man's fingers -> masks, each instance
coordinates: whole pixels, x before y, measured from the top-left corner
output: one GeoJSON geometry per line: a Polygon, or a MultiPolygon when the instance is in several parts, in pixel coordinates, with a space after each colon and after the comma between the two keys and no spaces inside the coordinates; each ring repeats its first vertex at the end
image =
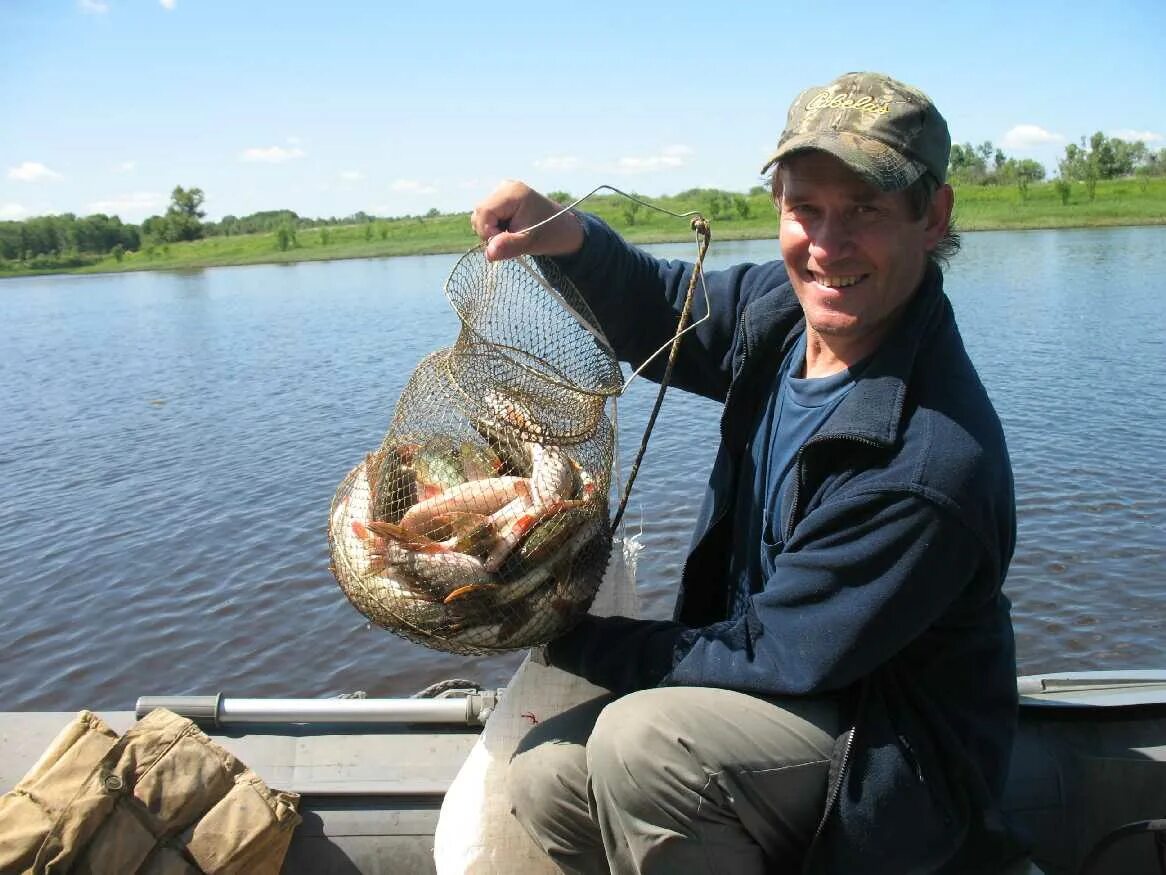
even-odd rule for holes
{"type": "Polygon", "coordinates": [[[508,181],[501,185],[475,208],[471,214],[471,226],[479,238],[487,241],[486,254],[488,259],[497,260],[532,254],[543,255],[564,255],[577,251],[583,244],[582,226],[574,215],[563,216],[545,225],[541,224],[561,211],[560,206],[520,182],[508,181]]]}
{"type": "Polygon", "coordinates": [[[487,243],[485,251],[487,259],[491,261],[502,260],[517,257],[528,253],[531,248],[531,235],[526,233],[515,233],[503,231],[490,237],[487,243]]]}
{"type": "Polygon", "coordinates": [[[471,226],[480,239],[486,240],[505,230],[509,224],[509,220],[501,217],[498,213],[491,209],[476,208],[471,215],[471,226]]]}

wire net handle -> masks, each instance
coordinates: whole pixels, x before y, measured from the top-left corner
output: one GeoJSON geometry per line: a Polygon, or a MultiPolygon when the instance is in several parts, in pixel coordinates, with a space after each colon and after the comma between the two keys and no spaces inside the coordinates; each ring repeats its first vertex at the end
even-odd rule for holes
{"type": "MultiPolygon", "coordinates": [[[[625,393],[631,384],[648,366],[673,345],[680,336],[695,329],[711,316],[711,307],[703,272],[699,267],[708,244],[708,222],[699,211],[676,212],[643,200],[608,184],[601,184],[548,217],[516,233],[529,234],[560,217],[603,190],[610,191],[636,203],[675,218],[691,219],[693,229],[696,233],[698,246],[698,269],[693,276],[698,275],[705,303],[705,314],[690,325],[679,324],[676,335],[652,353],[633,371],[620,390],[620,394],[625,393]],[[704,242],[701,250],[702,233],[700,228],[704,229],[704,242]]],[[[566,306],[567,311],[577,319],[583,327],[591,333],[605,350],[611,350],[610,344],[597,327],[592,325],[571,307],[566,306]]],[[[543,287],[556,297],[560,304],[567,305],[560,295],[522,260],[518,259],[527,270],[532,272],[543,287]]],[[[693,291],[690,284],[689,295],[693,291]]]]}
{"type": "Polygon", "coordinates": [[[637,454],[630,470],[622,498],[611,525],[612,534],[616,531],[623,517],[632,488],[645,452],[649,438],[659,413],[677,356],[682,338],[686,331],[686,325],[691,315],[693,297],[698,280],[703,287],[703,261],[711,239],[711,233],[707,220],[697,214],[692,220],[692,226],[698,238],[698,254],[692,273],[675,335],[672,340],[668,359],[660,383],[658,393],[646,426],[637,454]]]}
{"type": "MultiPolygon", "coordinates": [[[[625,392],[630,385],[665,349],[669,349],[669,356],[661,379],[657,396],[610,528],[613,535],[622,520],[652,430],[657,419],[678,353],[680,342],[685,334],[694,329],[711,316],[711,307],[703,271],[703,261],[711,239],[711,233],[708,222],[698,211],[678,213],[645,201],[610,185],[602,184],[546,218],[516,233],[529,234],[558,218],[602,190],[608,190],[641,205],[677,218],[689,218],[697,239],[698,252],[675,335],[641,363],[624,384],[621,393],[625,392]],[[705,314],[689,326],[693,297],[698,281],[701,286],[705,301],[705,314]]],[[[598,338],[596,327],[591,325],[571,308],[567,310],[590,332],[598,338]]],[[[610,349],[610,345],[604,337],[602,344],[605,349],[610,349]]],[[[550,287],[546,282],[539,282],[545,288],[550,287]]],[[[564,303],[559,295],[555,293],[556,298],[564,303]]]]}

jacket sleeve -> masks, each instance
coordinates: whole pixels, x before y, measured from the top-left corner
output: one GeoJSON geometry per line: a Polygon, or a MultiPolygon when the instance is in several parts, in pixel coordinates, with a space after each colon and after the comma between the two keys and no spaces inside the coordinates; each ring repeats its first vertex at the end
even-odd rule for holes
{"type": "Polygon", "coordinates": [[[966,589],[985,555],[985,548],[953,513],[913,492],[879,492],[823,504],[801,521],[761,592],[753,596],[744,617],[697,629],[671,622],[589,617],[548,647],[549,662],[618,693],[661,685],[713,686],[771,695],[802,695],[840,689],[874,670],[931,627],[966,589]]]}
{"type": "MultiPolygon", "coordinates": [[[[630,362],[635,369],[674,337],[694,268],[692,263],[659,260],[630,245],[594,215],[579,213],[586,237],[582,249],[574,255],[553,260],[573,282],[590,305],[601,328],[621,361],[630,362]]],[[[710,316],[683,339],[670,382],[676,387],[722,401],[731,381],[733,354],[739,339],[738,327],[746,303],[786,282],[786,271],[780,261],[761,265],[745,264],[723,271],[706,271],[704,289],[699,283],[695,290],[690,325],[710,316]]],[[[666,350],[643,373],[659,382],[667,359],[666,350]]]]}

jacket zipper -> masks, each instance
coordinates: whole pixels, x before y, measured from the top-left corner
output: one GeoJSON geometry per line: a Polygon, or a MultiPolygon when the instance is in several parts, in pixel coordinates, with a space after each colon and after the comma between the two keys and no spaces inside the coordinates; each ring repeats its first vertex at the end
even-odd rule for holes
{"type": "Polygon", "coordinates": [[[837,432],[823,435],[816,435],[805,442],[799,449],[794,464],[796,475],[794,480],[790,514],[783,534],[786,543],[792,538],[795,521],[798,517],[799,503],[804,472],[803,465],[803,459],[806,449],[811,446],[831,441],[842,440],[850,441],[878,449],[884,446],[879,442],[859,434],[844,432],[837,432]]]}
{"type": "MultiPolygon", "coordinates": [[[[739,320],[738,328],[742,341],[742,371],[748,354],[749,345],[745,322],[746,308],[743,308],[739,320]]],[[[725,413],[729,407],[729,403],[736,380],[731,380],[723,404],[722,414],[719,424],[719,429],[722,445],[726,443],[725,424],[725,413]]],[[[706,528],[706,532],[712,531],[723,519],[728,512],[728,508],[722,507],[706,528]]],[[[691,552],[686,559],[682,574],[682,580],[687,579],[689,564],[692,556],[691,552]]]]}
{"type": "MultiPolygon", "coordinates": [[[[861,715],[866,701],[869,679],[863,681],[855,718],[855,725],[849,730],[838,771],[827,793],[827,799],[818,825],[808,847],[805,860],[807,866],[841,791],[841,785],[846,775],[861,715]]],[[[799,450],[795,462],[796,475],[789,521],[785,535],[786,542],[791,538],[794,521],[797,517],[803,474],[803,455],[808,446],[832,440],[849,440],[877,448],[881,446],[878,442],[864,436],[851,433],[836,433],[827,435],[818,435],[805,442],[799,450]]],[[[743,340],[741,373],[749,356],[749,339],[746,327],[746,307],[739,317],[739,331],[743,340]]],[[[719,426],[721,441],[725,442],[725,417],[736,380],[731,380],[723,404],[723,410],[719,426]]],[[[728,508],[722,508],[708,526],[707,531],[711,531],[726,515],[728,508]]],[[[682,578],[686,577],[691,553],[685,563],[682,578]]]]}
{"type": "Polygon", "coordinates": [[[840,795],[842,783],[846,776],[857,733],[869,691],[870,680],[868,676],[863,680],[855,713],[854,725],[847,731],[847,738],[837,772],[828,790],[822,813],[815,832],[808,845],[803,861],[802,872],[808,872],[811,859],[840,795]]]}
{"type": "MultiPolygon", "coordinates": [[[[742,364],[738,373],[743,373],[749,354],[749,339],[746,327],[746,314],[748,307],[742,309],[739,319],[738,328],[739,333],[742,338],[742,364]]],[[[722,443],[725,443],[725,415],[729,408],[729,404],[736,380],[731,378],[723,404],[719,427],[722,443]]]]}
{"type": "MultiPolygon", "coordinates": [[[[838,770],[827,792],[827,796],[818,825],[808,847],[804,860],[803,871],[808,871],[813,853],[833,811],[845,780],[856,736],[865,706],[870,681],[868,677],[863,680],[858,705],[855,711],[854,724],[847,733],[847,738],[838,770]]],[[[848,440],[877,448],[881,446],[878,442],[864,436],[851,433],[836,433],[827,435],[818,435],[807,440],[799,450],[795,460],[795,478],[789,518],[785,527],[784,538],[787,543],[791,539],[798,514],[804,470],[803,459],[807,447],[834,440],[848,440]]]]}

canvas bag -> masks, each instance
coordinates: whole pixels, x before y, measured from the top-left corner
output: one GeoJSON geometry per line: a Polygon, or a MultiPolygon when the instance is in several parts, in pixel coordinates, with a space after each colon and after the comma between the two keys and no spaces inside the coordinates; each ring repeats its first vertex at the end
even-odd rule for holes
{"type": "MultiPolygon", "coordinates": [[[[488,719],[485,728],[446,793],[435,832],[435,862],[438,875],[510,875],[514,873],[558,873],[548,857],[534,844],[511,814],[505,787],[506,770],[518,743],[536,721],[541,722],[569,708],[607,692],[577,676],[532,659],[529,653],[506,687],[500,703],[488,719]]],[[[612,556],[590,610],[595,615],[637,616],[639,611],[635,582],[636,556],[641,547],[637,536],[615,538],[612,548],[612,556]]]]}
{"type": "Polygon", "coordinates": [[[229,875],[274,875],[279,872],[299,816],[296,812],[298,794],[273,791],[254,773],[185,718],[159,708],[136,723],[121,738],[93,712],[83,711],[62,731],[14,789],[0,797],[0,872],[48,874],[72,872],[88,875],[229,875]]]}

